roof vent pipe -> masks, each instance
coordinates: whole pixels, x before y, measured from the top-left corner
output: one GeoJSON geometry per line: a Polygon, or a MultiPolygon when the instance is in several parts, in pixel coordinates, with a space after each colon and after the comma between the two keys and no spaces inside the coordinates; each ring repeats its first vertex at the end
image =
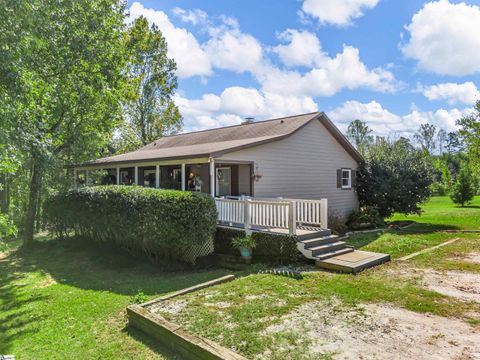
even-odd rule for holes
{"type": "Polygon", "coordinates": [[[243,119],[245,120],[241,123],[243,125],[250,124],[254,122],[254,117],[247,117],[243,119]]]}

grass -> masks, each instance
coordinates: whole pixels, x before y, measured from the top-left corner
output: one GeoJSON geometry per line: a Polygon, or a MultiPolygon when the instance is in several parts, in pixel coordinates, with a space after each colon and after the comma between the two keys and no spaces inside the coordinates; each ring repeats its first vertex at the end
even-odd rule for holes
{"type": "Polygon", "coordinates": [[[316,302],[333,306],[335,298],[343,305],[335,311],[350,311],[363,303],[389,303],[412,311],[462,319],[475,325],[480,325],[480,303],[464,302],[423,288],[414,275],[398,276],[394,274],[410,271],[417,268],[427,268],[442,270],[480,271],[480,265],[461,261],[463,254],[480,251],[480,234],[468,233],[447,233],[438,231],[449,229],[475,229],[480,219],[479,209],[472,207],[462,209],[455,206],[446,198],[435,198],[424,207],[424,213],[419,217],[394,216],[392,220],[414,219],[418,222],[407,229],[358,235],[349,239],[350,244],[365,250],[388,253],[397,258],[444,242],[455,237],[461,237],[460,241],[414,258],[406,262],[392,263],[365,271],[357,276],[324,272],[304,273],[302,280],[268,274],[254,274],[181,298],[189,304],[179,313],[162,313],[165,317],[185,326],[193,333],[204,336],[236,350],[248,357],[258,357],[267,352],[272,359],[284,359],[307,358],[302,330],[289,328],[275,335],[265,330],[282,322],[283,317],[304,304],[316,302]]]}
{"type": "Polygon", "coordinates": [[[411,215],[407,216],[399,214],[394,215],[390,220],[394,221],[399,220],[412,220],[425,225],[434,226],[453,229],[480,229],[480,196],[476,196],[472,202],[464,207],[456,205],[446,196],[442,197],[434,197],[422,207],[423,211],[421,215],[411,215]]]}
{"type": "MultiPolygon", "coordinates": [[[[454,205],[448,197],[433,197],[428,203],[423,206],[421,215],[406,215],[396,214],[388,220],[393,221],[411,220],[417,222],[406,229],[375,233],[361,234],[353,236],[348,239],[348,243],[356,248],[368,251],[387,253],[391,255],[393,259],[404,256],[423,249],[437,245],[456,236],[456,234],[441,232],[443,230],[480,230],[480,197],[475,197],[474,201],[468,206],[464,208],[454,205]]],[[[462,234],[461,237],[472,238],[478,238],[480,235],[470,234],[462,234]]]]}
{"type": "MultiPolygon", "coordinates": [[[[392,263],[365,271],[357,276],[324,272],[307,272],[299,279],[267,273],[256,273],[260,268],[251,267],[249,274],[243,272],[238,280],[178,298],[189,303],[183,312],[167,315],[173,320],[184,325],[193,333],[204,336],[236,350],[249,357],[261,357],[268,352],[271,359],[307,359],[304,349],[308,345],[299,329],[287,329],[278,333],[269,333],[265,331],[269,326],[281,323],[283,316],[290,313],[303,304],[314,302],[332,307],[337,311],[350,311],[360,304],[386,302],[417,312],[460,318],[475,324],[479,322],[480,304],[459,301],[420,287],[418,281],[407,276],[397,277],[394,272],[417,268],[429,268],[480,272],[480,265],[462,261],[463,253],[480,252],[480,234],[450,234],[436,231],[447,229],[480,229],[479,197],[469,208],[457,208],[446,198],[434,198],[425,207],[422,216],[394,216],[392,220],[414,220],[418,223],[404,230],[358,235],[349,239],[350,244],[365,250],[390,253],[394,259],[443,242],[454,237],[461,237],[460,241],[414,258],[404,263],[392,263]],[[341,307],[335,304],[335,299],[341,300],[341,307]]],[[[15,354],[18,359],[74,359],[78,358],[95,359],[164,359],[176,357],[156,342],[127,326],[125,309],[128,304],[146,300],[230,273],[223,270],[199,271],[167,271],[117,249],[76,238],[59,240],[46,237],[38,238],[32,248],[0,254],[0,354],[15,354]]],[[[5,245],[11,251],[18,242],[5,245]]],[[[319,358],[328,359],[335,356],[328,353],[319,358]]]]}
{"type": "Polygon", "coordinates": [[[146,300],[224,275],[226,271],[166,272],[140,259],[136,259],[120,250],[75,238],[62,240],[42,238],[31,249],[17,251],[0,260],[0,354],[13,354],[19,359],[129,359],[174,358],[174,356],[148,338],[126,326],[125,308],[137,295],[146,300]]]}

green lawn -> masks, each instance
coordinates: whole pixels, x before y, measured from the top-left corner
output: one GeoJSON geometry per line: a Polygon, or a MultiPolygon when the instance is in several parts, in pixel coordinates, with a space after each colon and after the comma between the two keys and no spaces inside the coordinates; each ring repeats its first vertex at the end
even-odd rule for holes
{"type": "MultiPolygon", "coordinates": [[[[423,211],[421,215],[412,215],[408,216],[397,214],[387,220],[391,221],[410,220],[417,222],[405,229],[393,231],[363,234],[353,236],[348,239],[348,243],[356,248],[369,251],[389,253],[394,259],[441,243],[457,235],[440,231],[444,230],[480,230],[480,197],[476,197],[474,201],[467,207],[462,208],[454,205],[448,197],[433,197],[429,202],[422,207],[423,211]]],[[[463,234],[462,237],[473,238],[478,238],[480,235],[470,234],[463,234]]]]}
{"type": "MultiPolygon", "coordinates": [[[[140,289],[149,299],[230,273],[226,270],[196,271],[167,271],[112,247],[93,243],[76,238],[66,239],[51,239],[43,236],[29,249],[0,254],[0,354],[15,354],[17,359],[127,359],[176,358],[156,342],[127,326],[125,308],[140,289]]],[[[423,216],[394,216],[392,220],[409,219],[417,221],[415,225],[403,230],[354,236],[349,239],[350,244],[362,249],[389,253],[395,258],[435,245],[455,237],[462,240],[431,253],[424,254],[404,263],[392,263],[366,271],[356,276],[323,272],[304,273],[302,280],[277,275],[256,273],[258,267],[250,267],[251,273],[238,274],[240,279],[181,298],[189,303],[183,312],[170,316],[196,334],[202,335],[251,357],[270,351],[272,359],[294,359],[291,354],[302,354],[303,343],[301,333],[294,329],[274,334],[264,333],[266,328],[279,322],[283,316],[303,304],[318,301],[329,303],[338,298],[343,305],[337,311],[355,308],[358,304],[372,302],[386,302],[418,312],[426,312],[463,319],[472,323],[479,323],[480,304],[459,301],[422,288],[413,280],[407,277],[392,276],[392,272],[425,267],[443,270],[456,270],[480,272],[480,265],[461,261],[462,254],[469,252],[480,252],[480,234],[450,233],[436,232],[447,228],[468,229],[479,228],[480,215],[479,198],[468,208],[458,208],[452,205],[447,198],[434,198],[425,206],[423,216]]]]}
{"type": "Polygon", "coordinates": [[[78,239],[40,241],[27,251],[18,251],[0,260],[0,354],[13,354],[19,359],[143,359],[172,357],[154,342],[126,326],[126,307],[140,289],[149,299],[227,274],[225,271],[167,272],[142,260],[133,258],[128,254],[108,246],[102,246],[78,239]]]}
{"type": "Polygon", "coordinates": [[[398,214],[394,215],[390,220],[412,220],[424,224],[436,225],[438,228],[453,229],[480,229],[480,196],[475,197],[471,204],[467,205],[463,208],[457,205],[453,204],[449,197],[443,196],[445,197],[434,197],[422,207],[423,211],[422,215],[411,215],[407,216],[398,214]]]}

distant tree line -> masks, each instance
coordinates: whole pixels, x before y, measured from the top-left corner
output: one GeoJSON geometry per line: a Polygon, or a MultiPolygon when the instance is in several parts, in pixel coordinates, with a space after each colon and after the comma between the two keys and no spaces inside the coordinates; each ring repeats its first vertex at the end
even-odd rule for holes
{"type": "Polygon", "coordinates": [[[420,211],[419,205],[431,195],[449,195],[454,202],[462,206],[469,203],[475,195],[480,195],[480,100],[470,115],[457,120],[458,131],[448,132],[431,124],[422,124],[411,139],[403,137],[392,139],[374,136],[374,130],[361,120],[354,120],[348,127],[346,135],[365,159],[358,173],[359,197],[364,205],[375,206],[385,218],[395,212],[412,213],[420,211]]]}

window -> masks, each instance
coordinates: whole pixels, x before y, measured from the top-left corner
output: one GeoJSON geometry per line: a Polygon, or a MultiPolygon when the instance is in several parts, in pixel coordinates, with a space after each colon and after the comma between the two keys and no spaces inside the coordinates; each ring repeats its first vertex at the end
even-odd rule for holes
{"type": "Polygon", "coordinates": [[[352,170],[350,169],[342,169],[341,172],[341,185],[342,189],[350,189],[352,186],[352,178],[351,180],[352,170]]]}

